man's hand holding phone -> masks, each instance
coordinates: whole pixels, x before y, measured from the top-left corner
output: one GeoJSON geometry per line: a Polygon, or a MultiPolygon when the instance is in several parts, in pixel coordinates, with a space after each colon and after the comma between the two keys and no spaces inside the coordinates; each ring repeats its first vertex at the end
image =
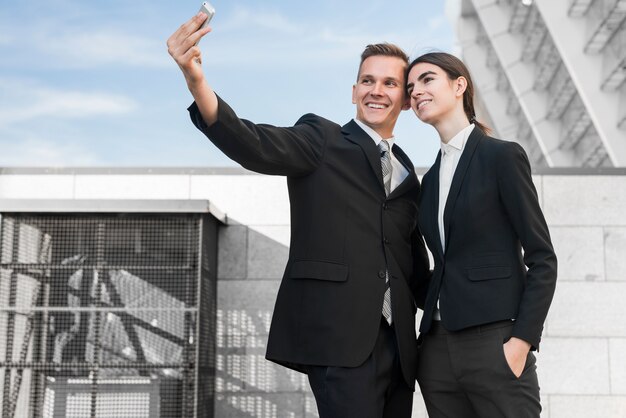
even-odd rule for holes
{"type": "Polygon", "coordinates": [[[199,12],[171,35],[167,42],[168,52],[180,67],[187,81],[188,85],[197,83],[203,81],[203,75],[201,65],[201,52],[198,43],[202,37],[212,30],[208,24],[215,13],[215,9],[207,2],[203,2],[199,12]]]}
{"type": "MultiPolygon", "coordinates": [[[[207,28],[209,24],[215,13],[215,8],[208,2],[203,2],[198,13],[203,13],[207,15],[206,19],[202,24],[200,28],[201,29],[207,28]]],[[[195,45],[199,44],[200,38],[196,41],[195,45]]]]}
{"type": "Polygon", "coordinates": [[[204,2],[198,13],[171,35],[167,42],[168,52],[177,63],[184,75],[188,88],[192,95],[205,122],[210,126],[217,120],[218,100],[212,88],[205,79],[201,64],[201,53],[198,43],[202,37],[212,30],[208,23],[216,11],[208,2],[204,2]]]}

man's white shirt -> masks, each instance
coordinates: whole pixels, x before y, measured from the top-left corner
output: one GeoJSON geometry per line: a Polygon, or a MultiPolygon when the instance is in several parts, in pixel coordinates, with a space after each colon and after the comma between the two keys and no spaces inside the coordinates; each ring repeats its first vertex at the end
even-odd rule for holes
{"type": "Polygon", "coordinates": [[[383,140],[387,141],[390,147],[391,151],[392,176],[390,189],[392,191],[405,180],[409,173],[407,169],[395,156],[393,152],[393,147],[395,140],[394,136],[384,139],[374,130],[362,122],[357,119],[354,119],[357,124],[371,137],[378,149],[379,143],[383,140]]]}

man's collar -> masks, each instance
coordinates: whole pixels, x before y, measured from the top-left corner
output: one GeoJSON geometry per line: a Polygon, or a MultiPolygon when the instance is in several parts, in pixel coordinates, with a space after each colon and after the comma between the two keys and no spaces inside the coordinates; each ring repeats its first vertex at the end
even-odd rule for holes
{"type": "Polygon", "coordinates": [[[393,136],[389,138],[383,138],[373,129],[361,121],[355,118],[354,120],[358,125],[360,127],[373,139],[376,145],[376,146],[384,139],[389,143],[390,147],[393,147],[395,139],[395,137],[393,136]]]}

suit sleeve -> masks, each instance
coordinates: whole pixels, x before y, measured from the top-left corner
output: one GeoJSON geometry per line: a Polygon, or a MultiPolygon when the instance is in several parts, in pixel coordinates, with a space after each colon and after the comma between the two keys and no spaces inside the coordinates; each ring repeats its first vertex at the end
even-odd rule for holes
{"type": "Polygon", "coordinates": [[[498,186],[503,205],[520,241],[524,251],[524,263],[527,267],[526,281],[512,335],[530,343],[534,349],[538,349],[544,324],[555,290],[557,275],[557,261],[551,241],[547,225],[539,204],[536,190],[532,181],[530,165],[525,152],[519,144],[513,142],[503,143],[502,153],[498,157],[498,186]]]}
{"type": "Polygon", "coordinates": [[[293,127],[279,127],[263,124],[257,124],[243,119],[239,119],[230,106],[218,96],[218,119],[213,125],[207,126],[203,119],[195,102],[188,109],[192,122],[201,131],[227,156],[249,170],[265,174],[282,175],[294,177],[302,176],[313,172],[319,164],[324,151],[327,135],[324,133],[322,119],[315,115],[309,114],[302,116],[293,127]]]}

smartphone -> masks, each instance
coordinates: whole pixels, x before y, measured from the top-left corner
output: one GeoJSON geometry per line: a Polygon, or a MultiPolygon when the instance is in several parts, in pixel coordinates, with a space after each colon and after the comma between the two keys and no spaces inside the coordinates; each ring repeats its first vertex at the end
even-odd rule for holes
{"type": "MultiPolygon", "coordinates": [[[[205,28],[209,24],[215,13],[215,8],[208,2],[203,2],[199,10],[199,12],[204,12],[207,16],[207,18],[199,29],[205,28]]],[[[199,40],[194,44],[196,45],[198,44],[200,40],[199,40]]]]}

